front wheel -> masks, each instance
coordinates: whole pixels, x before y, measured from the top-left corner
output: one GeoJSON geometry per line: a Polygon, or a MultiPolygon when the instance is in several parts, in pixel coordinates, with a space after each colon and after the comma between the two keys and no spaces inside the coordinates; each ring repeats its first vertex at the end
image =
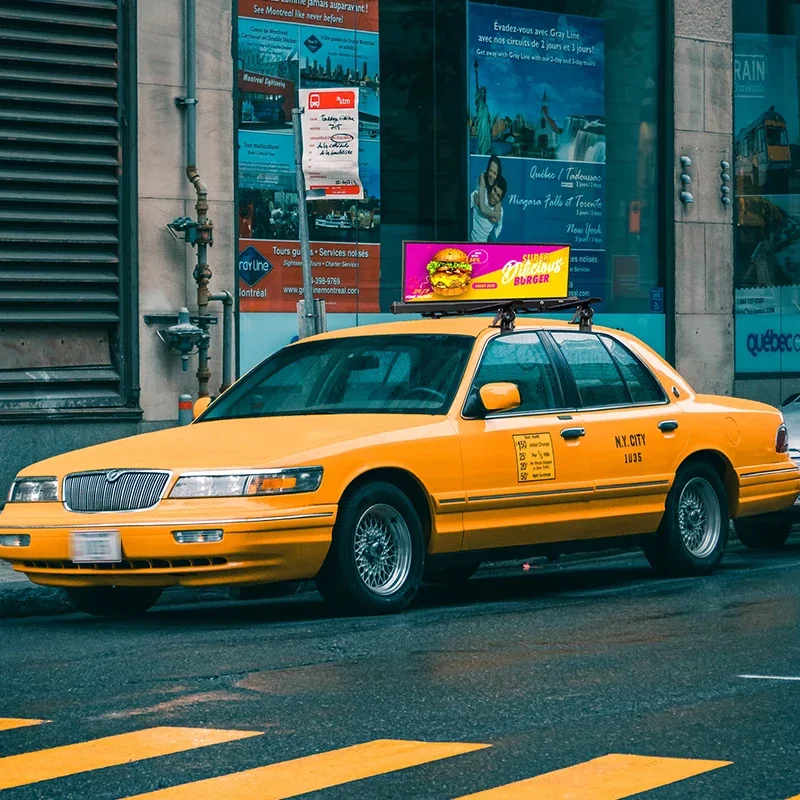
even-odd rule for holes
{"type": "Polygon", "coordinates": [[[90,587],[67,588],[66,592],[70,600],[77,610],[95,616],[106,616],[127,617],[136,616],[145,612],[156,603],[163,591],[163,587],[98,586],[90,587]]]}
{"type": "Polygon", "coordinates": [[[645,548],[645,554],[652,566],[660,573],[674,576],[707,575],[720,563],[725,549],[729,525],[729,513],[726,493],[719,474],[708,464],[700,461],[680,467],[667,499],[665,513],[656,536],[645,548]]]}
{"type": "Polygon", "coordinates": [[[789,536],[793,523],[791,519],[783,516],[768,516],[754,517],[733,520],[737,537],[742,544],[749,549],[756,550],[776,550],[782,548],[789,536]]]}
{"type": "Polygon", "coordinates": [[[422,578],[425,545],[421,521],[410,499],[397,486],[384,482],[373,482],[359,487],[341,503],[329,554],[316,578],[316,585],[325,600],[339,610],[348,613],[382,614],[400,611],[409,605],[416,593],[422,578]]]}

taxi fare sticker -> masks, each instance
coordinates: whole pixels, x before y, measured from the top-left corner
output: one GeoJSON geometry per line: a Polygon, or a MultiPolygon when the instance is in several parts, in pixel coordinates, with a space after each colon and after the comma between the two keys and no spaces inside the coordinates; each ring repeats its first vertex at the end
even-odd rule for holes
{"type": "Polygon", "coordinates": [[[552,440],[550,433],[536,433],[513,435],[517,464],[518,483],[547,480],[554,480],[556,475],[552,440]]]}

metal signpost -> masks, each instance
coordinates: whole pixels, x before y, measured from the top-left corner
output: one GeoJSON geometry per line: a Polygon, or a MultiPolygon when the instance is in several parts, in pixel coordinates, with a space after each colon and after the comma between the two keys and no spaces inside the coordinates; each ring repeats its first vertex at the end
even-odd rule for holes
{"type": "Polygon", "coordinates": [[[293,125],[297,191],[298,195],[298,208],[299,232],[303,281],[303,300],[298,301],[297,311],[298,315],[299,338],[305,338],[322,331],[317,310],[317,304],[313,300],[313,286],[311,265],[310,242],[306,196],[306,187],[303,169],[303,147],[301,117],[304,109],[294,108],[292,113],[293,125]]]}
{"type": "Polygon", "coordinates": [[[326,328],[324,300],[313,300],[313,283],[307,201],[320,200],[359,200],[363,198],[363,187],[359,173],[358,92],[349,88],[300,90],[298,94],[298,106],[292,112],[294,139],[299,228],[304,299],[298,302],[298,325],[300,338],[323,332],[326,328]]]}

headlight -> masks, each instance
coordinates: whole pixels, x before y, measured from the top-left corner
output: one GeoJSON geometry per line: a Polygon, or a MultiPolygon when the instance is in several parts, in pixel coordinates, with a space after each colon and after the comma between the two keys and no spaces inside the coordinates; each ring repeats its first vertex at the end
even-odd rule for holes
{"type": "Polygon", "coordinates": [[[310,492],[316,491],[320,487],[323,471],[322,467],[309,467],[267,470],[259,472],[189,475],[180,477],[170,493],[170,498],[188,498],[254,496],[310,492]]]}
{"type": "Polygon", "coordinates": [[[8,502],[57,502],[58,486],[57,479],[53,477],[33,477],[31,478],[17,478],[12,484],[9,494],[8,502]]]}

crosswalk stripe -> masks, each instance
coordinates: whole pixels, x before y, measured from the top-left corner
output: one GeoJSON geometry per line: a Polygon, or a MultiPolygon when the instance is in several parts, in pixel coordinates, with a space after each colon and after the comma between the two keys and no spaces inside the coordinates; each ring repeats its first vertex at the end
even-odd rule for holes
{"type": "Polygon", "coordinates": [[[25,727],[34,726],[48,722],[47,720],[35,719],[3,718],[0,718],[0,731],[5,731],[25,727]]]}
{"type": "Polygon", "coordinates": [[[521,797],[551,800],[618,800],[726,766],[733,762],[691,759],[669,758],[616,754],[610,754],[586,762],[531,778],[462,797],[457,800],[517,800],[521,797]]]}
{"type": "Polygon", "coordinates": [[[170,727],[156,727],[131,733],[122,734],[59,747],[0,758],[0,790],[12,788],[89,771],[171,754],[260,735],[261,732],[170,727]]]}
{"type": "Polygon", "coordinates": [[[135,796],[128,800],[200,800],[222,798],[226,800],[279,800],[467,753],[490,747],[486,744],[456,743],[432,743],[398,740],[377,740],[366,743],[186,784],[135,796]]]}

